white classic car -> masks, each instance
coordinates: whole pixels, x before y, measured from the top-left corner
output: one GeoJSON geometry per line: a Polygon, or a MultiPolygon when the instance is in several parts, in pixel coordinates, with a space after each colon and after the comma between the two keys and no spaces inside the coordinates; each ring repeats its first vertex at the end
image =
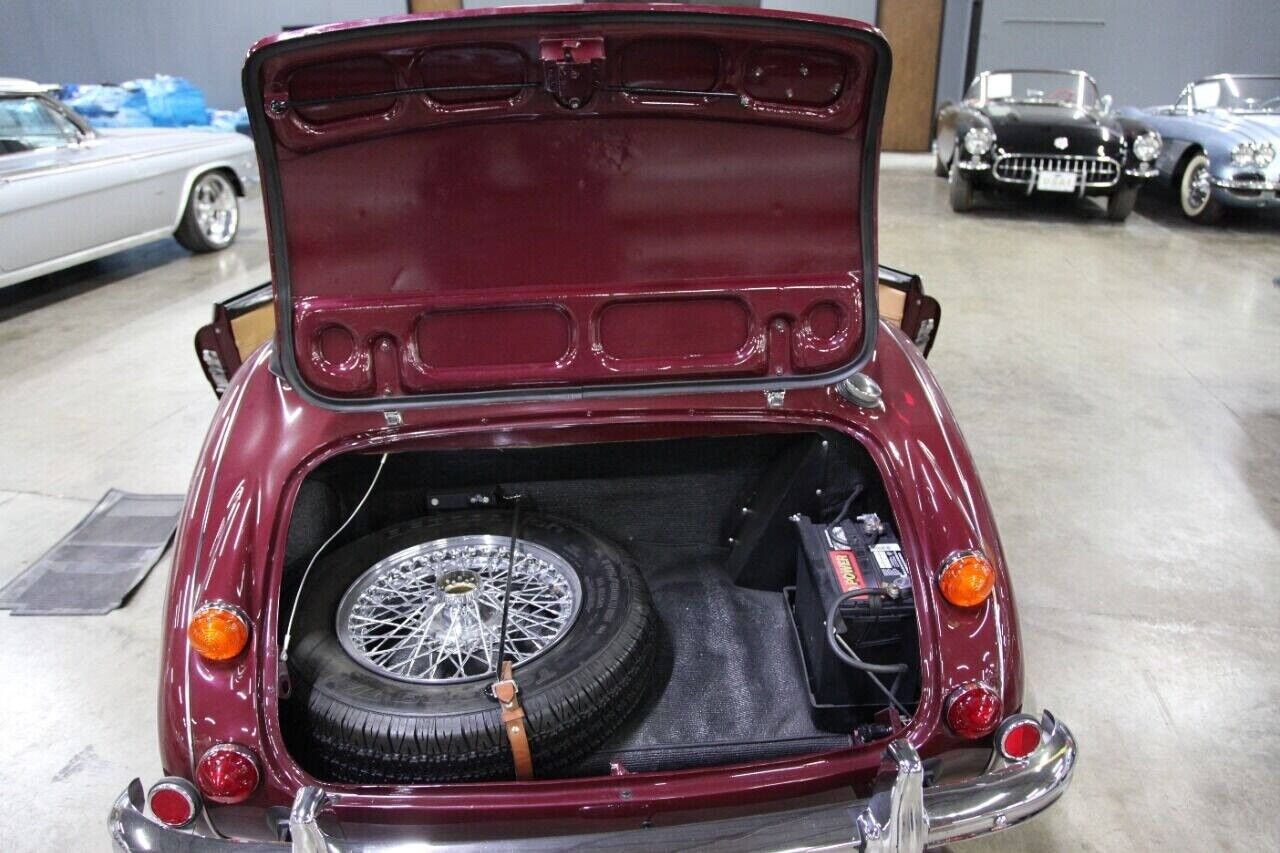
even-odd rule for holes
{"type": "Polygon", "coordinates": [[[83,118],[50,95],[48,87],[30,81],[0,78],[0,288],[170,235],[193,253],[224,249],[234,241],[239,225],[238,198],[258,191],[258,169],[252,141],[239,134],[160,128],[94,130],[83,118]]]}

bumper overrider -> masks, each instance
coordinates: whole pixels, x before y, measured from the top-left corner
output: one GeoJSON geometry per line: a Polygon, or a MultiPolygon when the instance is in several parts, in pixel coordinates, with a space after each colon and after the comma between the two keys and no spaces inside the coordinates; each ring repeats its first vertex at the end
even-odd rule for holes
{"type": "Polygon", "coordinates": [[[1033,817],[1053,803],[1068,787],[1077,759],[1077,744],[1068,728],[1045,711],[1041,721],[1041,745],[1024,760],[998,763],[977,778],[925,787],[923,760],[906,740],[893,741],[886,750],[884,768],[869,798],[784,812],[614,832],[520,838],[431,841],[428,830],[421,841],[355,842],[324,832],[318,818],[337,798],[312,785],[298,790],[289,817],[289,839],[276,842],[246,842],[201,836],[167,826],[146,815],[142,783],[135,779],[117,799],[108,821],[114,845],[122,851],[182,851],[186,853],[278,853],[287,849],[302,853],[395,853],[412,850],[469,851],[489,850],[502,840],[528,850],[558,850],[566,848],[744,850],[830,851],[839,850],[878,853],[916,851],[1008,828],[1033,817]]]}

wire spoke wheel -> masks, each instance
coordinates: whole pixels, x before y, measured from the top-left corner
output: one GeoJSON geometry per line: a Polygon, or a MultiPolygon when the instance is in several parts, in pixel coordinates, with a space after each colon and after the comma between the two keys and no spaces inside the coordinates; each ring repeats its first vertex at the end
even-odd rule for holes
{"type": "Polygon", "coordinates": [[[1221,217],[1223,210],[1223,204],[1213,197],[1213,185],[1209,159],[1204,153],[1198,153],[1191,159],[1183,170],[1180,189],[1180,202],[1185,215],[1195,221],[1205,223],[1212,223],[1221,217]]]}
{"type": "MultiPolygon", "coordinates": [[[[500,706],[483,688],[496,679],[497,648],[515,512],[484,510],[439,513],[373,530],[317,560],[313,581],[302,588],[288,664],[291,680],[288,736],[298,742],[308,771],[323,781],[380,784],[512,779],[513,761],[500,706]]],[[[506,655],[515,665],[537,775],[547,777],[570,771],[639,708],[656,678],[659,627],[642,574],[626,554],[591,531],[565,520],[532,512],[521,516],[511,587],[506,655]]]]}
{"type": "Polygon", "coordinates": [[[1197,211],[1203,208],[1209,196],[1210,190],[1209,173],[1207,167],[1200,165],[1194,170],[1188,183],[1187,201],[1190,208],[1197,211]]]}
{"type": "MultiPolygon", "coordinates": [[[[407,548],[378,561],[352,584],[338,604],[336,633],[343,648],[360,665],[393,679],[422,684],[445,684],[472,681],[495,676],[504,596],[511,557],[511,538],[491,535],[440,538],[407,548]]],[[[567,561],[546,547],[519,539],[511,572],[506,654],[517,668],[545,653],[570,630],[582,605],[582,588],[577,574],[567,561]]]]}

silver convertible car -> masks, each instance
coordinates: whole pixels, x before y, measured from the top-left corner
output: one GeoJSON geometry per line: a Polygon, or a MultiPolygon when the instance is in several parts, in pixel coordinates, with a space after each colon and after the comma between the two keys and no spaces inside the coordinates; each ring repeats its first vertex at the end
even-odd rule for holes
{"type": "Polygon", "coordinates": [[[1164,148],[1156,164],[1162,178],[1177,191],[1184,214],[1192,220],[1208,223],[1219,220],[1226,207],[1280,209],[1280,164],[1275,157],[1280,146],[1280,75],[1219,74],[1187,84],[1174,104],[1143,109],[1126,109],[1123,114],[1141,119],[1158,131],[1164,140],[1164,148]]]}
{"type": "Polygon", "coordinates": [[[30,81],[0,78],[0,288],[170,235],[193,253],[224,249],[234,241],[239,225],[238,197],[258,191],[258,169],[252,142],[240,134],[161,128],[93,130],[83,118],[48,94],[48,88],[30,81]]]}

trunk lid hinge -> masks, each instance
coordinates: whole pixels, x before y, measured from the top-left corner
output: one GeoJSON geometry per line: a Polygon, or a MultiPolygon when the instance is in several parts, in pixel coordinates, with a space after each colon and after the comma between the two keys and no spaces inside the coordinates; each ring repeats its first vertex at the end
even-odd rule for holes
{"type": "Polygon", "coordinates": [[[543,86],[563,107],[576,110],[585,105],[600,82],[605,58],[604,39],[598,38],[550,39],[540,42],[540,58],[543,68],[543,86]]]}

